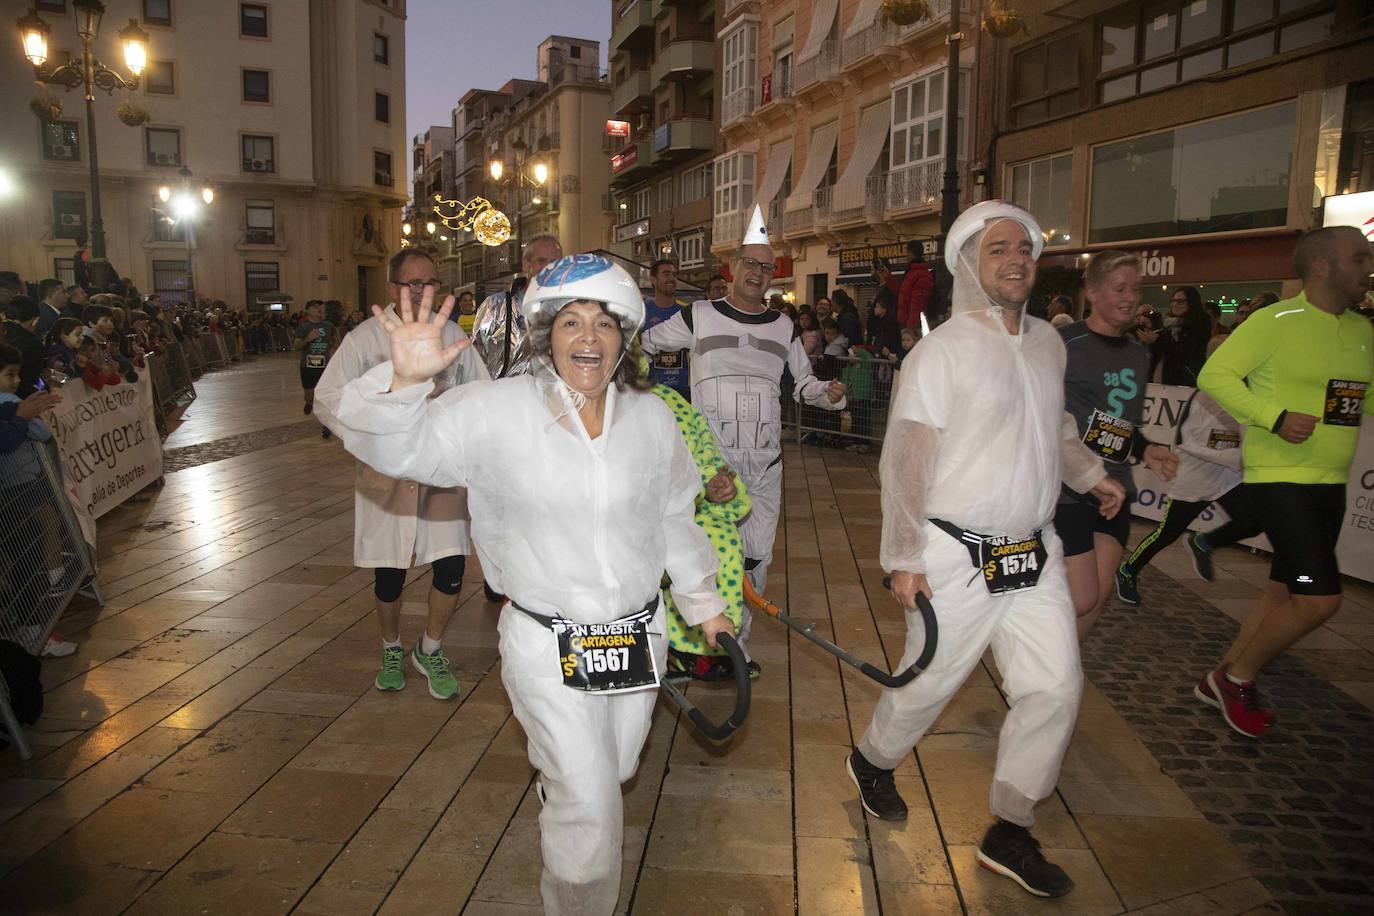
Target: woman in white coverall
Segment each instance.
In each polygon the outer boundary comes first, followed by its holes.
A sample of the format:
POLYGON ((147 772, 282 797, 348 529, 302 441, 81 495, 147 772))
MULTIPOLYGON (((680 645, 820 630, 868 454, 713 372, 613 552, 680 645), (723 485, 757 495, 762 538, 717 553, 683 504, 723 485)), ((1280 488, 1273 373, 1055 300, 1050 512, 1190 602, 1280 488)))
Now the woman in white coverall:
POLYGON ((540 771, 543 904, 548 914, 611 914, 618 898, 623 826, 621 783, 633 776, 648 731, 666 651, 666 622, 657 589, 664 569, 671 575, 673 596, 688 623, 701 625, 710 642, 731 628, 714 587, 716 554, 693 518, 701 477, 664 402, 633 385, 639 362, 633 340, 644 318, 643 298, 627 272, 600 256, 584 254, 561 258, 538 273, 521 302, 534 355, 533 374, 461 386, 429 400, 430 379, 458 356, 468 341, 445 345, 440 335, 454 304, 451 296, 437 314, 402 307, 400 321, 386 316, 392 358, 346 386, 336 417, 347 450, 386 474, 437 486, 467 486, 473 536, 482 564, 496 566, 509 597, 499 623, 503 683, 527 736, 530 761, 540 771))
MULTIPOLYGON (((952 316, 918 343, 904 361, 880 464, 883 516, 880 559, 903 606, 913 607, 917 590, 931 599, 939 621, 939 644, 930 668, 906 687, 884 690, 869 727, 847 763, 867 811, 883 819, 905 819, 908 810, 892 782, 892 772, 947 705, 990 644, 1010 707, 1000 734, 989 802, 995 819, 978 851, 979 863, 1040 896, 1060 896, 1073 887, 1063 870, 1045 860, 1028 829, 1034 822, 1034 806, 1052 792, 1076 721, 1083 676, 1060 540, 1051 525, 1062 479, 1080 491, 1105 485, 1100 461, 1083 447, 1072 448, 1076 432, 1063 410, 1064 345, 1048 323, 1025 314, 1043 236, 1030 214, 1010 204, 991 200, 969 208, 950 229, 946 261, 954 276, 952 316)), ((908 639, 899 670, 913 663, 926 640, 919 615, 907 612, 908 639)), ((1106 480, 1103 503, 1119 506, 1123 488, 1106 480)))

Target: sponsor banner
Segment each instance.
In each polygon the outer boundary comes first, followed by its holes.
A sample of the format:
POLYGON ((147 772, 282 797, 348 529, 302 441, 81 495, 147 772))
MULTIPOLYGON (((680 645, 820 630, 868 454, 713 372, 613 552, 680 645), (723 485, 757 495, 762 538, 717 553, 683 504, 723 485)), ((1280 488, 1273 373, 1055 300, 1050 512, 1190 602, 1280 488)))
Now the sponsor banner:
POLYGON ((136 384, 124 382, 95 391, 75 377, 61 389, 62 403, 45 417, 52 429, 61 459, 63 481, 83 522, 99 518, 162 476, 162 446, 156 426, 150 371, 142 371, 136 384))
MULTIPOLYGON (((1343 574, 1374 583, 1374 424, 1366 423, 1361 427, 1359 446, 1351 471, 1347 491, 1347 507, 1337 552, 1343 574)), ((1184 405, 1193 392, 1192 388, 1151 383, 1148 387, 1142 427, 1149 441, 1172 446, 1184 405)), ((1162 515, 1162 506, 1168 494, 1168 485, 1141 464, 1131 469, 1138 492, 1131 509, 1134 516, 1157 521, 1162 515)), ((1214 504, 1206 510, 1191 527, 1197 530, 1212 530, 1227 521, 1226 513, 1214 504)), ((1243 542, 1267 552, 1270 548, 1267 539, 1262 536, 1243 542)))

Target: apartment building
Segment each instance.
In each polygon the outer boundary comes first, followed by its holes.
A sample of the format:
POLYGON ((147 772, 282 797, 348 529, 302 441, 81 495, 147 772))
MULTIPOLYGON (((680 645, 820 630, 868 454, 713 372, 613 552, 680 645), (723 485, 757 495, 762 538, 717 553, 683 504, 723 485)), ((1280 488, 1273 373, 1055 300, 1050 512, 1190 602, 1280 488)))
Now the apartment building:
POLYGON ((455 191, 454 158, 454 128, 450 126, 431 126, 422 134, 417 135, 412 139, 411 150, 412 185, 412 208, 407 210, 407 215, 424 203, 432 202, 436 195, 451 199, 455 191))
MULTIPOLYGON (((112 67, 123 60, 116 33, 132 17, 149 33, 148 67, 133 93, 99 94, 95 105, 102 208, 109 260, 141 289, 174 300, 186 295, 193 265, 195 292, 250 309, 281 296, 340 299, 350 308, 383 299, 385 260, 398 244, 401 206, 404 202, 405 0, 258 0, 106 0, 105 22, 93 51, 112 67), (206 181, 215 192, 213 203, 180 220, 157 195, 160 186, 178 186, 183 166, 192 170, 195 189, 206 181), (124 99, 146 110, 150 120, 132 128, 116 117, 117 105, 124 99)), ((0 265, 33 281, 50 275, 73 281, 73 256, 88 230, 90 143, 81 92, 35 86, 31 66, 13 52, 0 61, 0 109, 6 129, 0 137, 0 165, 12 171, 17 195, 0 203, 0 265), (61 115, 42 122, 28 107, 32 97, 50 91, 62 104, 61 115)), ((50 62, 62 64, 81 49, 71 20, 72 0, 40 0, 35 7, 52 28, 50 62)))
POLYGON ((498 90, 474 89, 464 94, 453 111, 454 159, 454 197, 465 201, 484 196, 509 216, 514 232, 506 245, 491 247, 479 244, 470 231, 455 233, 438 245, 441 273, 455 289, 472 289, 478 297, 505 286, 520 262, 520 242, 544 231, 558 236, 565 252, 582 251, 603 246, 608 218, 604 204, 608 189, 604 127, 609 111, 611 87, 600 65, 600 41, 553 35, 537 47, 537 80, 512 79, 498 90), (492 177, 491 162, 499 160, 504 165, 501 180, 492 177), (543 185, 534 181, 536 164, 548 171, 543 185))
POLYGON ((992 195, 1015 200, 1031 210, 1045 229, 1047 249, 1041 266, 1075 267, 1101 247, 1125 248, 1143 255, 1147 299, 1157 306, 1167 302, 1169 285, 1190 284, 1225 310, 1259 292, 1293 293, 1298 286, 1291 258, 1298 232, 1334 220, 1359 225, 1374 216, 1374 5, 1364 0, 1218 0, 1160 3, 1017 0, 1029 27, 1027 34, 993 46, 980 65, 982 81, 1001 87, 978 113, 977 133, 988 149, 985 179, 992 195))
POLYGON ((605 201, 613 224, 605 246, 618 255, 646 265, 663 256, 678 261, 682 280, 702 287, 719 265, 712 253, 712 194, 715 158, 720 151, 717 32, 719 24, 717 0, 613 0, 609 65, 612 86, 611 119, 601 129, 610 142, 610 197, 605 201))
MULTIPOLYGON (((931 0, 931 17, 905 26, 884 19, 881 0, 726 0, 720 33, 721 130, 726 150, 714 160, 712 250, 724 259, 737 247, 755 203, 764 207, 778 260, 774 290, 809 303, 843 285, 863 304, 877 290, 870 267, 875 256, 883 257, 898 275, 906 267, 905 241, 921 238, 933 253, 939 233, 945 145, 950 0, 931 0)), ((962 0, 964 46, 961 51, 957 124, 964 202, 975 198, 967 183, 970 144, 968 114, 979 95, 971 79, 979 45, 972 0, 962 0)))

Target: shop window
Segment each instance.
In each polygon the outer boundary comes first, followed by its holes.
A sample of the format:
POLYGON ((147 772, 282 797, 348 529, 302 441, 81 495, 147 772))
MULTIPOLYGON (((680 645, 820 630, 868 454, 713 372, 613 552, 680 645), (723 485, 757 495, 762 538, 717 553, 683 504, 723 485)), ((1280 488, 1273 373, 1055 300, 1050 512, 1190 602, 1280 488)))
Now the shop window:
POLYGON ((144 75, 146 93, 153 94, 175 94, 175 66, 172 61, 156 60, 149 63, 144 75))
POLYGON ((162 166, 178 166, 182 165, 181 156, 180 129, 156 128, 146 128, 145 133, 145 146, 146 160, 149 165, 162 166))
MULTIPOLYGON (((1097 24, 1097 98, 1102 102, 1110 102, 1157 90, 1314 44, 1332 36, 1336 17, 1331 4, 1315 0, 1155 0, 1149 3, 1119 7, 1099 17, 1097 24)), ((1016 123, 1034 123, 1035 111, 1016 123)))
POLYGON ((1097 243, 1159 238, 1283 226, 1287 221, 1290 174, 1296 135, 1296 105, 1292 102, 1103 145, 1093 149, 1089 242, 1097 243))
POLYGON ((245 221, 246 227, 245 244, 275 245, 275 211, 273 202, 269 200, 247 200, 245 207, 245 221))
POLYGON ((1031 213, 1043 228, 1046 246, 1067 245, 1071 240, 1069 226, 1072 191, 1072 153, 1063 153, 1013 165, 1011 169, 1011 200, 1031 213))

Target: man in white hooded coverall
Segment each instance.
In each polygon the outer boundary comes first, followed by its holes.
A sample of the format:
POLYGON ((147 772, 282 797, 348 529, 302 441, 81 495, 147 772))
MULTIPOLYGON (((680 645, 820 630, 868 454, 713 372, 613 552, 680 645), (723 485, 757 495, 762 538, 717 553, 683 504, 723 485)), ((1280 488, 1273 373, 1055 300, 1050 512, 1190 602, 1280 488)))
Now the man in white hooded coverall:
MULTIPOLYGON (((774 544, 782 494, 781 416, 780 387, 784 366, 792 371, 797 401, 828 410, 842 410, 846 405, 844 384, 816 379, 796 326, 785 314, 768 309, 763 299, 774 270, 774 257, 760 209, 757 205, 741 246, 731 262, 733 281, 730 293, 720 300, 701 300, 642 334, 642 347, 648 354, 689 349, 692 403, 707 419, 727 462, 744 479, 753 507, 739 528, 744 547, 746 573, 757 594, 763 594, 774 544)), ((739 642, 745 648, 752 616, 746 603, 739 642)), ((750 660, 751 673, 757 676, 759 665, 750 660)))
MULTIPOLYGON (((1072 448, 1077 433, 1063 409, 1064 345, 1049 324, 1023 313, 1034 279, 1042 232, 1029 213, 1005 202, 987 201, 967 210, 947 235, 946 263, 955 277, 952 318, 918 342, 903 363, 880 464, 883 516, 880 562, 891 573, 893 593, 905 608, 914 608, 917 592, 932 600, 939 624, 938 648, 929 669, 904 688, 884 690, 867 731, 846 764, 866 810, 881 819, 904 819, 908 813, 891 775, 959 688, 991 644, 1010 708, 1000 735, 990 806, 996 818, 977 855, 981 864, 1040 896, 1060 896, 1073 886, 1061 868, 1046 861, 1030 833, 1035 803, 1051 794, 1076 721, 1082 678, 1074 611, 1065 575, 1061 544, 1051 525, 1062 479, 1075 489, 1100 494, 1104 513, 1117 511, 1124 492, 1086 447, 1072 448)), ((920 616, 908 610, 908 639, 901 669, 913 664, 925 641, 920 616)))
MULTIPOLYGON (((471 553, 466 494, 461 488, 437 488, 388 476, 359 461, 355 481, 354 565, 374 569, 374 596, 383 645, 381 668, 374 683, 378 690, 399 690, 405 687, 405 656, 400 637, 401 598, 408 567, 433 563, 426 626, 410 656, 410 664, 426 678, 429 693, 438 700, 456 697, 459 687, 441 647, 441 639, 458 601, 467 555, 471 553)), ((389 338, 381 320, 373 316, 349 333, 328 364, 316 388, 316 414, 328 429, 336 425, 334 418, 346 384, 389 359, 389 338)), ((437 288, 434 260, 426 253, 413 247, 400 250, 388 263, 388 291, 391 301, 384 314, 393 317, 403 289, 408 290, 417 309, 425 288, 437 288)), ((436 392, 490 376, 471 347, 434 379, 436 392)), ((445 343, 454 343, 465 336, 457 324, 450 322, 444 329, 445 343)))
POLYGON ((582 254, 559 259, 535 277, 522 302, 533 356, 532 374, 459 386, 431 399, 429 379, 459 356, 465 341, 444 347, 440 332, 453 306, 452 296, 435 317, 426 307, 387 321, 392 358, 347 386, 337 415, 340 435, 349 451, 387 473, 437 486, 467 486, 475 544, 484 566, 494 561, 511 596, 499 622, 502 682, 528 739, 530 762, 540 771, 542 894, 546 914, 609 916, 615 909, 620 884, 623 823, 622 783, 634 774, 647 733, 665 660, 667 627, 658 585, 666 569, 675 603, 688 623, 701 626, 710 642, 732 629, 714 587, 717 555, 693 517, 702 479, 667 405, 635 384, 639 366, 634 337, 644 319, 644 299, 628 273, 598 255, 582 254), (590 644, 615 635, 611 648, 590 644))

